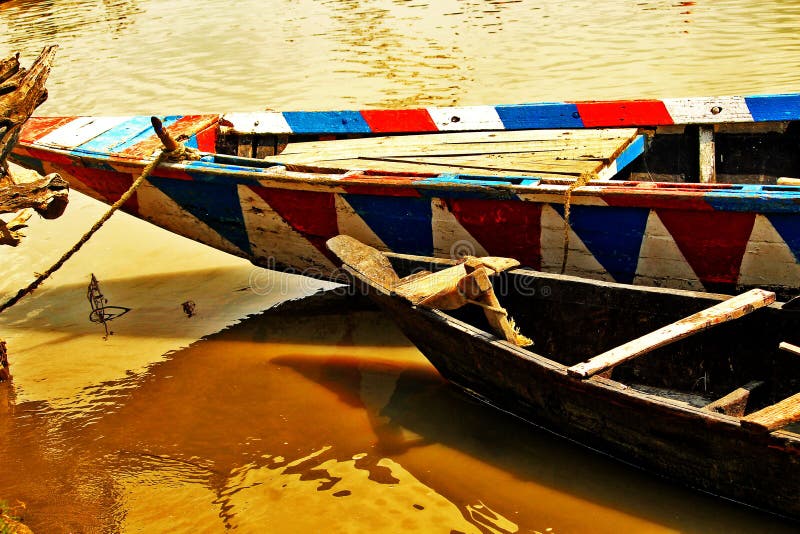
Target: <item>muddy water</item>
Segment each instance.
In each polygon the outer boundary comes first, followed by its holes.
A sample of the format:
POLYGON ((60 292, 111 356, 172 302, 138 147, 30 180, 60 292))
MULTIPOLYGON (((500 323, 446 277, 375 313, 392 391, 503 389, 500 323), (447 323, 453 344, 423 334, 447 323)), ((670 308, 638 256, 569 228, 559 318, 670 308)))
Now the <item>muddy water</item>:
MULTIPOLYGON (((615 463, 481 405, 447 387, 417 351, 378 312, 317 297, 260 314, 275 303, 313 293, 326 284, 257 270, 240 260, 175 237, 119 213, 77 256, 36 294, 0 316, 0 336, 8 340, 15 378, 0 386, 0 500, 25 503, 24 519, 36 532, 363 532, 715 532, 794 531, 780 520, 682 489, 615 463), (111 323, 112 336, 90 321, 85 288, 93 272, 110 304, 131 310, 111 323), (180 304, 194 301, 196 314, 187 318, 180 304)), ((741 94, 798 90, 800 4, 791 1, 587 2, 329 0, 325 1, 105 0, 101 2, 13 0, 0 5, 0 55, 18 49, 27 64, 46 42, 62 45, 49 85, 51 97, 42 114, 109 114, 505 103, 539 100, 741 94)), ((1 250, 0 296, 8 296, 56 259, 102 212, 102 207, 76 194, 66 215, 56 222, 34 221, 23 246, 1 250)))

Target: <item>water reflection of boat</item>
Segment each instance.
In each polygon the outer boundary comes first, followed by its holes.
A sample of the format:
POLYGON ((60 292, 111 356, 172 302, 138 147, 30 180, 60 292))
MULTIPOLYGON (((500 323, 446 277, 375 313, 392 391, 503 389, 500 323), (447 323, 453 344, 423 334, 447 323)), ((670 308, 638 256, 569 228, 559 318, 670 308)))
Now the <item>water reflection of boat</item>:
MULTIPOLYGON (((777 185, 778 177, 797 176, 800 162, 796 149, 800 136, 800 94, 762 96, 603 102, 568 102, 519 105, 325 112, 272 112, 164 117, 168 132, 203 152, 199 160, 164 163, 124 206, 127 211, 172 231, 264 265, 326 276, 336 267, 323 242, 336 234, 349 234, 383 250, 442 257, 466 252, 514 257, 532 268, 609 280, 626 283, 729 292, 756 286, 791 292, 800 285, 800 231, 797 221, 800 193, 796 187, 777 185)), ((69 178, 73 187, 109 203, 120 199, 160 146, 147 117, 38 117, 28 123, 13 158, 42 172, 56 171, 69 178)))
MULTIPOLYGON (((638 287, 516 269, 496 277, 493 288, 522 332, 536 343, 530 351, 490 334, 480 307, 468 307, 446 312, 412 304, 404 297, 403 280, 397 280, 377 253, 350 253, 341 246, 332 246, 367 294, 385 310, 446 379, 484 401, 617 458, 707 492, 795 518, 800 518, 800 435, 795 424, 800 418, 800 359, 785 349, 800 341, 800 310, 790 303, 768 305, 771 295, 756 291, 730 299, 722 295, 638 287), (752 297, 750 303, 731 313, 738 299, 752 297), (679 334, 688 323, 696 325, 679 334)), ((407 272, 448 267, 454 262, 389 255, 398 271, 407 272)), ((416 274, 415 283, 427 276, 416 274)))

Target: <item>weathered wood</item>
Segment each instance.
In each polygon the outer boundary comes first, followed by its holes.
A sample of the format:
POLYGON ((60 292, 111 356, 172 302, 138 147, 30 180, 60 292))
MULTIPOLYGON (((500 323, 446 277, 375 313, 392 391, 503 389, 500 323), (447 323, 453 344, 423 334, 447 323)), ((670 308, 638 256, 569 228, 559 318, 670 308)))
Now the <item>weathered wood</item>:
POLYGON ((36 173, 11 164, 8 175, 0 180, 0 213, 13 213, 26 208, 33 208, 43 217, 47 219, 54 219, 62 214, 68 202, 68 184, 57 174, 52 174, 42 177, 36 173))
POLYGON ((568 373, 573 377, 587 378, 623 363, 636 357, 719 324, 739 318, 775 301, 775 294, 759 289, 754 289, 730 299, 631 341, 569 368, 568 373))
POLYGON ((755 432, 770 432, 781 428, 792 423, 800 421, 800 392, 777 403, 762 409, 747 416, 740 420, 742 427, 755 432))
POLYGON ((458 133, 430 135, 416 135, 299 143, 289 145, 283 153, 265 159, 290 165, 302 165, 342 169, 354 168, 425 173, 464 172, 495 174, 512 173, 523 175, 564 175, 573 177, 598 172, 609 165, 636 138, 637 130, 630 129, 600 130, 588 134, 584 131, 552 130, 539 131, 458 133))
MULTIPOLYGON (((780 330, 795 331, 800 324, 800 316, 774 305, 748 317, 743 325, 732 323, 710 332, 701 339, 690 339, 657 358, 645 358, 615 369, 615 381, 598 377, 577 381, 567 375, 565 363, 576 346, 591 347, 608 346, 607 339, 627 339, 721 301, 722 295, 630 286, 519 269, 509 272, 501 283, 510 290, 501 297, 517 310, 522 326, 537 333, 537 351, 527 351, 499 342, 467 314, 450 314, 411 306, 404 300, 370 286, 368 293, 394 320, 446 380, 485 402, 608 455, 704 491, 783 514, 800 517, 800 461, 800 435, 791 431, 775 432, 755 437, 744 429, 738 419, 701 408, 710 400, 705 392, 726 392, 759 376, 776 377, 765 382, 766 395, 782 398, 792 394, 790 384, 796 384, 800 367, 771 349, 758 353, 754 349, 778 346, 780 330), (703 387, 698 389, 697 376, 706 377, 703 387)), ((394 257, 397 272, 409 272, 416 268, 431 268, 427 260, 400 262, 394 257)))
POLYGON ((10 370, 10 366, 7 355, 7 349, 6 342, 0 338, 0 382, 8 379, 11 377, 10 370))
POLYGON ((17 55, 4 61, 0 71, 3 77, 0 81, 0 177, 5 173, 4 163, 8 154, 15 144, 22 126, 38 106, 47 99, 47 91, 45 86, 55 54, 56 46, 47 46, 42 51, 29 70, 20 68, 17 55))
POLYGON ((699 181, 702 183, 716 183, 716 167, 715 162, 716 156, 714 136, 714 130, 713 126, 699 126, 699 181))
POLYGON ((792 353, 792 354, 800 356, 800 347, 794 345, 787 342, 781 342, 778 347, 782 350, 792 353))
POLYGON ((396 285, 400 280, 386 256, 374 249, 349 236, 339 235, 327 241, 326 246, 346 264, 384 288, 390 289, 396 285))
POLYGON ((742 417, 745 413, 750 394, 753 390, 763 385, 764 381, 752 381, 742 387, 736 389, 723 397, 712 402, 703 407, 704 410, 710 411, 736 417, 742 417))

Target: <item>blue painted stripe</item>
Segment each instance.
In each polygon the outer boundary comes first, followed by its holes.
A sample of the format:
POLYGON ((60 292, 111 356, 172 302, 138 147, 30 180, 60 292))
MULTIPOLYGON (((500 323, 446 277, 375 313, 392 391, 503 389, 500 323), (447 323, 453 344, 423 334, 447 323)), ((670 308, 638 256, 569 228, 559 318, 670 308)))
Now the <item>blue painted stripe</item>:
POLYGON ((796 260, 800 262, 800 217, 788 214, 769 214, 767 218, 788 246, 793 254, 796 260))
MULTIPOLYGON (((125 139, 120 139, 119 143, 112 146, 108 151, 111 152, 121 152, 155 135, 155 133, 150 122, 150 117, 141 117, 147 121, 147 127, 136 133, 134 133, 125 139)), ((167 116, 162 118, 162 123, 165 128, 173 124, 183 116, 181 115, 174 116, 167 116)), ((79 150, 85 150, 84 146, 80 146, 79 150)))
POLYGON ((300 112, 284 112, 283 115, 293 132, 298 134, 307 133, 370 133, 371 129, 360 113, 356 111, 336 111, 300 112))
MULTIPOLYGON (((617 282, 629 284, 633 282, 639 259, 641 246, 650 210, 646 208, 572 205, 570 211, 570 226, 597 260, 611 275, 617 282)), ((564 216, 564 205, 550 205, 559 213, 564 216)))
POLYGON ((429 256, 433 254, 432 215, 431 202, 430 198, 410 197, 388 197, 354 194, 345 194, 344 198, 377 236, 394 252, 429 256))
POLYGON ((216 183, 206 183, 201 187, 194 181, 179 180, 151 176, 148 180, 156 187, 184 209, 246 253, 250 254, 251 250, 238 194, 238 189, 235 183, 222 184, 216 183))
POLYGON ((642 135, 638 135, 634 140, 616 159, 617 171, 621 171, 629 164, 642 154, 645 152, 645 146, 646 136, 642 135))
POLYGON ((773 121, 796 120, 800 119, 800 94, 776 94, 774 95, 757 95, 745 97, 745 101, 749 109, 752 116, 755 121, 773 121))
POLYGON ((794 186, 775 186, 746 184, 744 185, 735 185, 722 189, 716 189, 705 192, 703 199, 715 210, 743 212, 768 213, 800 213, 800 187, 794 186))
POLYGON ((536 103, 517 105, 506 105, 496 106, 496 110, 505 128, 509 130, 522 129, 551 128, 583 128, 584 126, 576 105, 571 103, 554 102, 550 103, 536 103))
POLYGON ((126 142, 130 139, 149 131, 148 136, 153 134, 150 117, 148 116, 135 116, 90 140, 76 147, 82 151, 104 153, 113 152, 116 147, 126 142))

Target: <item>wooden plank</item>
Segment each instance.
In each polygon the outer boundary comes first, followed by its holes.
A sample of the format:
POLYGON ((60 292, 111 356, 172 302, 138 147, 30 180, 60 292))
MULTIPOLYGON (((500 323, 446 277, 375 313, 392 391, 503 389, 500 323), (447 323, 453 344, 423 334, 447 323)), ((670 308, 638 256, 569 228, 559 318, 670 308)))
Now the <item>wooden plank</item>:
POLYGON ((777 179, 777 184, 780 185, 800 185, 800 178, 781 177, 777 179))
POLYGON ((741 387, 736 389, 723 397, 712 402, 703 407, 703 410, 710 411, 736 417, 742 417, 745 413, 747 402, 752 391, 765 383, 762 381, 752 381, 741 387))
POLYGON ((404 147, 442 145, 454 145, 474 143, 496 144, 501 143, 536 142, 553 142, 576 143, 580 141, 602 141, 606 140, 622 142, 632 138, 638 133, 635 128, 587 130, 529 130, 505 132, 483 132, 441 133, 418 135, 391 136, 294 143, 288 146, 283 154, 305 153, 311 151, 321 151, 333 149, 354 151, 365 150, 375 151, 385 149, 392 150, 404 147))
POLYGON ((781 428, 789 424, 800 421, 800 393, 798 393, 781 401, 749 415, 740 420, 742 427, 755 432, 770 432, 781 428))
POLYGON ((627 139, 613 139, 611 140, 602 140, 543 142, 532 142, 528 141, 514 142, 450 144, 432 143, 423 144, 425 140, 420 140, 420 144, 397 146, 353 147, 338 145, 339 141, 328 141, 326 145, 315 142, 310 147, 298 146, 306 143, 291 144, 281 155, 285 158, 310 156, 319 158, 388 157, 421 156, 466 156, 486 154, 528 154, 546 160, 567 158, 574 159, 613 159, 622 147, 627 146, 627 139))
MULTIPOLYGON (((301 170, 303 166, 341 172, 354 169, 365 170, 373 170, 387 172, 425 173, 432 174, 478 174, 488 176, 499 176, 508 175, 510 171, 503 169, 491 169, 483 167, 464 167, 445 165, 431 165, 407 161, 392 161, 361 159, 353 159, 351 160, 342 160, 311 162, 303 164, 288 164, 290 169, 301 170)), ((565 171, 561 172, 549 171, 532 171, 514 170, 514 175, 521 176, 573 180, 578 177, 580 173, 565 171)))
POLYGON ((779 349, 784 350, 793 354, 796 355, 800 356, 800 347, 794 345, 787 342, 781 342, 779 345, 779 349))
POLYGON ((776 298, 774 293, 758 289, 754 289, 654 331, 569 368, 568 373, 573 377, 586 378, 607 370, 636 357, 719 324, 739 318, 773 302, 776 298))
POLYGON ((712 126, 700 126, 699 131, 699 181, 702 183, 716 183, 715 154, 714 130, 712 126))

